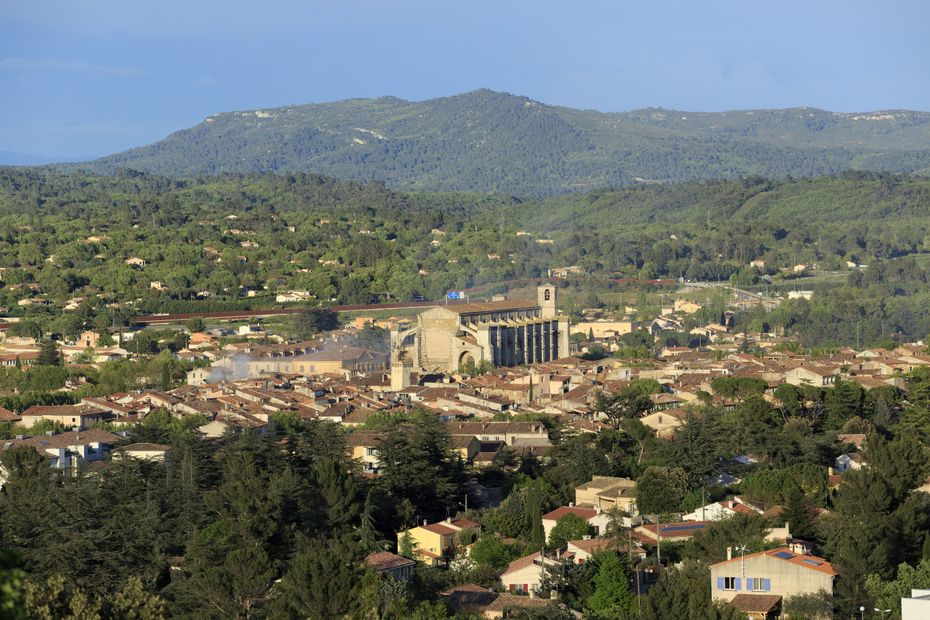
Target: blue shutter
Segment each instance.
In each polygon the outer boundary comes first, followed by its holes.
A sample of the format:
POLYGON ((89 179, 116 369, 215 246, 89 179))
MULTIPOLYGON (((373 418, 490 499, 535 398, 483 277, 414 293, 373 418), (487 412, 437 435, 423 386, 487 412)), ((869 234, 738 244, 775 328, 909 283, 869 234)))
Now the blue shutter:
POLYGON ((741 578, 736 578, 735 581, 735 589, 736 591, 740 591, 741 589, 741 578))
POLYGON ((718 577, 717 580, 717 589, 720 590, 724 590, 724 577, 718 577))
POLYGON ((771 588, 770 579, 764 579, 763 582, 763 588, 765 592, 769 592, 771 588))
POLYGON ((751 577, 747 577, 746 580, 746 591, 752 591, 752 589, 753 581, 751 577))

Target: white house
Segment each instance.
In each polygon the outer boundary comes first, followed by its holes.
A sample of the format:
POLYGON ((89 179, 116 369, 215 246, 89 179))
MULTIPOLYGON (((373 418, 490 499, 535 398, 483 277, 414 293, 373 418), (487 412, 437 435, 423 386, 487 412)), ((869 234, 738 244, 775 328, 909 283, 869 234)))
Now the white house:
POLYGON ((538 592, 542 581, 546 566, 559 566, 559 560, 543 555, 539 552, 535 553, 513 561, 500 576, 504 589, 509 592, 529 594, 538 592))
POLYGON ((841 455, 835 459, 835 464, 834 468, 837 474, 842 474, 850 470, 857 470, 862 468, 865 463, 861 453, 857 452, 854 452, 841 455))
POLYGON ((930 589, 911 589, 911 598, 902 598, 901 603, 901 620, 924 620, 930 617, 930 589))
POLYGON ((606 533, 606 529, 609 522, 609 515, 598 508, 590 508, 574 506, 570 506, 558 508, 542 516, 542 522, 545 533, 546 540, 550 541, 551 533, 559 520, 569 514, 573 514, 588 522, 593 527, 595 535, 600 535, 606 533))
POLYGON ((727 501, 714 502, 698 508, 692 512, 682 516, 682 521, 717 521, 738 514, 761 514, 761 512, 747 505, 734 500, 725 500, 727 501))

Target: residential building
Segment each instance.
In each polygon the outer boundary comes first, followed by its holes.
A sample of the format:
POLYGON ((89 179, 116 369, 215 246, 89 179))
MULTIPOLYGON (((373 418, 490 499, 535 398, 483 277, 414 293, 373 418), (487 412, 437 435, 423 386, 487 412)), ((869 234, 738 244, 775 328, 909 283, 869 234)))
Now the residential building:
POLYGON ((930 617, 930 589, 912 589, 910 598, 902 598, 901 603, 901 620, 925 620, 930 617))
POLYGON ((534 594, 539 592, 546 566, 558 566, 560 560, 544 555, 540 552, 536 552, 511 562, 500 576, 501 583, 506 591, 521 594, 534 594))
POLYGON ((698 508, 692 512, 682 516, 682 521, 715 521, 730 517, 736 514, 762 514, 758 510, 743 503, 733 500, 724 500, 726 501, 714 502, 698 508))
MULTIPOLYGON (((711 565, 711 586, 713 599, 730 602, 740 595, 756 595, 777 596, 783 600, 794 596, 819 593, 823 591, 832 596, 836 572, 830 563, 824 559, 802 553, 796 553, 801 549, 785 547, 742 555, 733 554, 732 549, 728 549, 728 559, 711 565)), ((747 600, 744 596, 740 602, 747 600)))
POLYGON ((461 532, 468 530, 476 532, 481 528, 478 524, 470 520, 462 518, 453 519, 449 518, 444 521, 430 524, 424 521, 422 525, 406 530, 397 533, 398 549, 403 548, 405 536, 409 536, 412 547, 413 559, 431 566, 437 566, 446 563, 456 552, 458 545, 458 537, 461 532))
POLYGON ((48 420, 60 423, 65 427, 80 431, 107 420, 112 414, 102 410, 81 405, 62 405, 48 406, 34 405, 25 410, 21 417, 23 426, 30 427, 40 420, 48 420))
POLYGON ((630 515, 637 515, 636 500, 636 481, 627 478, 604 476, 593 476, 591 481, 575 488, 575 505, 581 507, 589 507, 596 508, 603 512, 607 512, 613 509, 617 509, 630 515))
POLYGON ((415 561, 387 551, 372 553, 365 558, 365 564, 369 567, 378 572, 388 574, 398 581, 407 582, 412 578, 416 562, 415 561))
POLYGON ((574 515, 589 523, 597 536, 606 533, 606 529, 610 519, 609 515, 603 512, 598 508, 589 508, 570 505, 557 508, 550 512, 542 515, 542 523, 547 541, 551 540, 551 535, 552 531, 557 524, 559 520, 570 514, 574 515))
POLYGON ((113 459, 122 458, 132 458, 140 460, 159 462, 166 462, 171 449, 170 445, 143 442, 130 444, 121 447, 114 455, 113 459))
POLYGON ((635 527, 634 532, 644 544, 654 545, 663 542, 683 542, 691 539, 696 533, 705 529, 712 522, 706 521, 687 521, 685 522, 677 522, 653 524, 645 524, 635 527))
MULTIPOLYGON (((17 446, 28 446, 33 448, 41 455, 49 459, 51 468, 75 471, 85 462, 106 460, 115 445, 125 440, 123 436, 98 429, 85 430, 43 435, 21 439, 7 440, 0 445, 0 451, 17 446)), ((6 474, 0 466, 0 483, 5 482, 6 474)))
POLYGON ((379 447, 382 440, 382 436, 375 433, 367 433, 353 432, 346 438, 346 442, 351 451, 351 458, 357 461, 361 464, 363 472, 367 474, 379 474, 381 467, 381 463, 379 447))

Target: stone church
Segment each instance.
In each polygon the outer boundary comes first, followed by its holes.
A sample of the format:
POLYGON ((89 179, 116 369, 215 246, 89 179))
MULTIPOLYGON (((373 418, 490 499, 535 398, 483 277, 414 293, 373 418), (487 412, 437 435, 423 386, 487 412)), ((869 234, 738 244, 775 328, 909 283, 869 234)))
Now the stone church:
MULTIPOLYGON (((411 367, 426 371, 456 371, 466 366, 489 362, 495 366, 511 366, 551 361, 569 355, 569 329, 568 318, 559 314, 557 308, 557 289, 550 284, 537 288, 537 300, 508 300, 457 304, 432 308, 421 313, 415 326, 407 330, 392 332, 392 375, 404 375, 411 367)), ((402 376, 392 377, 392 383, 403 383, 402 376)))

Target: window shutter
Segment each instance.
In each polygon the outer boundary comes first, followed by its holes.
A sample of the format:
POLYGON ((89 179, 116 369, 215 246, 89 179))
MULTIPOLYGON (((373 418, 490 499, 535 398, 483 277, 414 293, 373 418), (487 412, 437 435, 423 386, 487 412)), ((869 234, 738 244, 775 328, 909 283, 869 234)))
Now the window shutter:
POLYGON ((769 592, 770 590, 770 579, 764 579, 763 582, 763 588, 765 592, 769 592))
POLYGON ((735 589, 736 591, 740 591, 741 589, 741 578, 736 578, 735 581, 735 589))
POLYGON ((719 590, 723 590, 725 586, 724 585, 724 577, 718 577, 717 580, 717 589, 719 590))

